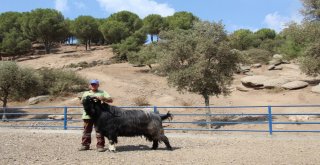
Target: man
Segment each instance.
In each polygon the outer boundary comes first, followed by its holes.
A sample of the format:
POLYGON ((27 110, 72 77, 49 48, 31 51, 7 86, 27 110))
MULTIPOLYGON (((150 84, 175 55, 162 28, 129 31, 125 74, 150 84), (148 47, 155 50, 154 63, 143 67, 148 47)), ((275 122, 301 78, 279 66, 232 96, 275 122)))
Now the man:
MULTIPOLYGON (((79 151, 83 151, 88 150, 90 149, 91 139, 91 134, 94 124, 94 123, 86 113, 83 109, 83 113, 82 118, 84 122, 84 128, 82 138, 82 145, 79 151)), ((99 81, 97 80, 91 80, 89 86, 90 90, 83 93, 81 100, 85 98, 87 96, 95 96, 100 100, 108 103, 112 103, 114 101, 113 100, 110 95, 106 92, 98 89, 99 87, 99 81)), ((105 139, 95 127, 97 142, 96 148, 97 146, 97 151, 102 152, 106 151, 105 150, 104 148, 105 144, 105 139)))

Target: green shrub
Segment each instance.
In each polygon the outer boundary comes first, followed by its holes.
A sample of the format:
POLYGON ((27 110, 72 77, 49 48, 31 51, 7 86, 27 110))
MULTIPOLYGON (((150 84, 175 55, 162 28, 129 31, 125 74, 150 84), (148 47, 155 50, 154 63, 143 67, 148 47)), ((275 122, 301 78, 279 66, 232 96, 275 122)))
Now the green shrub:
POLYGON ((241 53, 244 59, 246 59, 246 62, 250 64, 256 63, 260 63, 267 64, 272 57, 272 53, 266 50, 253 48, 254 49, 250 49, 246 51, 244 51, 241 53))
POLYGON ((57 95, 72 92, 79 92, 84 90, 87 88, 87 84, 86 80, 75 73, 71 71, 62 70, 58 69, 53 70, 47 69, 43 69, 45 70, 40 70, 39 72, 41 79, 41 83, 43 94, 57 95))

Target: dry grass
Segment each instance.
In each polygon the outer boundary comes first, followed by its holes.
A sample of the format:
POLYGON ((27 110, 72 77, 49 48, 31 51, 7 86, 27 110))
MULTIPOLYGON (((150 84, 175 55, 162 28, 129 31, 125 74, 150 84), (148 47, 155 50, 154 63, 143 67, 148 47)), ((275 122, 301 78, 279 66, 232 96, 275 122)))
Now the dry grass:
POLYGON ((149 106, 150 105, 148 100, 147 100, 145 96, 140 96, 135 98, 134 97, 133 101, 136 106, 149 106))

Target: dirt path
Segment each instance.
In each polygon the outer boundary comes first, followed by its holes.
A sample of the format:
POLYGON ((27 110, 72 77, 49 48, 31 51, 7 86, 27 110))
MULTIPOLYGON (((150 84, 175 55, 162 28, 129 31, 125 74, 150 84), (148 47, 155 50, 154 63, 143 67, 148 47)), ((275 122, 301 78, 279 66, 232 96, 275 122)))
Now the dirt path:
MULTIPOLYGON (((97 152, 94 145, 91 150, 81 152, 76 150, 80 145, 81 130, 74 131, 70 130, 66 131, 62 130, 29 130, 0 128, 0 164, 250 164, 254 165, 259 164, 284 164, 297 165, 306 164, 311 165, 319 164, 320 160, 319 154, 320 142, 320 134, 314 134, 277 134, 272 136, 257 133, 253 134, 235 133, 215 133, 210 135, 172 134, 167 134, 174 149, 173 151, 168 151, 164 149, 164 145, 160 143, 159 150, 150 150, 151 143, 142 138, 120 138, 117 147, 118 153, 113 153, 107 152, 101 153, 97 152)), ((93 144, 97 141, 93 137, 93 144)))

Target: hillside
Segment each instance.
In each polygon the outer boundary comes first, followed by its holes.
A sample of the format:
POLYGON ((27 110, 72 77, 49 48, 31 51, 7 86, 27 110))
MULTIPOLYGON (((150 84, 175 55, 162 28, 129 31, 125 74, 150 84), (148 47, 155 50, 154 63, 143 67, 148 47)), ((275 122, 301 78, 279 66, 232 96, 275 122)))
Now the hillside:
MULTIPOLYGON (((127 63, 118 63, 109 65, 100 65, 89 68, 85 68, 77 71, 82 76, 89 79, 98 79, 102 82, 100 88, 108 91, 114 98, 114 105, 125 106, 134 105, 134 99, 138 97, 145 97, 151 105, 164 106, 179 106, 183 105, 192 106, 204 106, 204 99, 199 95, 188 93, 178 93, 175 88, 168 87, 166 77, 160 77, 148 72, 148 67, 135 67, 127 63)), ((236 75, 232 87, 233 92, 228 96, 212 97, 210 100, 211 105, 219 106, 242 105, 269 105, 292 104, 318 104, 320 101, 320 94, 311 92, 311 86, 297 90, 285 90, 281 91, 264 89, 258 90, 251 90, 244 92, 236 90, 236 86, 241 85, 240 79, 246 76, 241 74, 236 75)), ((72 63, 76 64, 84 61, 89 63, 97 60, 108 61, 113 55, 110 47, 100 46, 95 47, 90 51, 85 51, 84 47, 68 46, 62 46, 56 53, 52 54, 37 56, 37 58, 32 58, 28 60, 21 60, 18 64, 22 66, 31 67, 37 69, 42 67, 57 68, 61 68, 72 63)), ((252 69, 253 74, 271 76, 275 77, 283 75, 302 79, 307 79, 308 77, 300 73, 299 67, 294 64, 284 64, 282 70, 277 70, 269 71, 265 65, 260 68, 252 69)), ((59 99, 44 104, 59 105, 79 105, 79 102, 74 97, 71 98, 59 99)))

